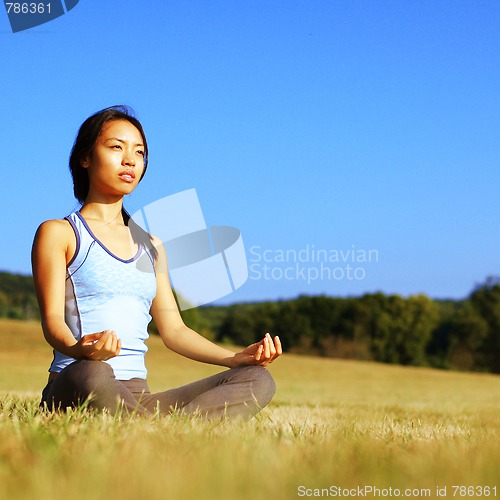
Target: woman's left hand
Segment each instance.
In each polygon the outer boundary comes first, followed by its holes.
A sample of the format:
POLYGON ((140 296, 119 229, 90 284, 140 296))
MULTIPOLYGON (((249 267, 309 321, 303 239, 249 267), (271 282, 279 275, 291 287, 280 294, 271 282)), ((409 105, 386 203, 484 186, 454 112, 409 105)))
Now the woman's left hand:
POLYGON ((282 348, 280 340, 277 336, 273 339, 269 333, 267 333, 262 340, 249 346, 241 352, 235 354, 233 359, 234 363, 234 367, 242 366, 255 365, 266 366, 282 354, 282 348))

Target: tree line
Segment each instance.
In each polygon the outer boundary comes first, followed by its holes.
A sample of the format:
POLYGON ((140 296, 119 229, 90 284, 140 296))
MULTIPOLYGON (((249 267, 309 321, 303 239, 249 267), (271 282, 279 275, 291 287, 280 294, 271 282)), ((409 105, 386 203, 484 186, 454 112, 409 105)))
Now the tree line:
POLYGON ((36 299, 32 277, 18 274, 14 274, 6 272, 0 272, 0 317, 4 318, 19 319, 39 319, 39 314, 38 305, 36 299))
POLYGON ((403 365, 424 366, 449 369, 500 373, 500 278, 488 278, 484 283, 477 286, 465 300, 433 300, 423 294, 404 298, 398 295, 386 295, 382 293, 367 294, 354 298, 336 298, 324 296, 301 296, 293 300, 252 304, 238 304, 228 307, 216 330, 215 341, 229 341, 243 345, 258 341, 266 330, 279 335, 287 351, 291 352, 339 358, 369 360, 403 365))
MULTIPOLYGON (((285 351, 297 353, 339 358, 377 361, 397 364, 500 373, 500 278, 491 277, 473 289, 465 300, 434 300, 424 295, 417 295, 404 298, 398 295, 386 295, 380 292, 351 298, 339 298, 324 296, 303 296, 290 300, 203 307, 182 312, 187 324, 214 341, 245 345, 258 341, 266 331, 280 336, 285 351)), ((0 272, 0 317, 20 319, 39 319, 32 277, 0 272)), ((155 333, 155 327, 152 323, 150 330, 155 333)))

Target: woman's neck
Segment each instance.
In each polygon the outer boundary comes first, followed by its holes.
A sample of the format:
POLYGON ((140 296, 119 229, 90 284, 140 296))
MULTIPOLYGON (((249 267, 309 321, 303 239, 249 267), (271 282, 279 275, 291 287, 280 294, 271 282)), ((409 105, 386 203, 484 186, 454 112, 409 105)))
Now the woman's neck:
POLYGON ((80 209, 80 213, 87 219, 101 222, 105 224, 116 224, 123 225, 124 223, 122 212, 122 199, 118 202, 112 203, 101 203, 89 201, 86 201, 80 209))

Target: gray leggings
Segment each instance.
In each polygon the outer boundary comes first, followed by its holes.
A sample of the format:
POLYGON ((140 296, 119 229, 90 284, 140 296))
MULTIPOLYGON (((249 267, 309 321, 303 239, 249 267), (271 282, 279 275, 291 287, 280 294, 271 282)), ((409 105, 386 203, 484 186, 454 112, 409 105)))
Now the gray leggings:
POLYGON ((117 380, 110 365, 102 361, 78 360, 62 370, 56 378, 48 383, 43 391, 41 404, 52 410, 74 407, 88 400, 91 407, 99 410, 106 409, 113 414, 120 409, 145 415, 152 414, 157 410, 164 416, 175 410, 188 414, 197 413, 209 418, 216 418, 224 416, 249 418, 269 403, 275 393, 275 383, 268 371, 264 367, 252 366, 231 369, 215 375, 178 388, 152 394, 149 389, 146 380, 137 378, 125 381, 117 380))

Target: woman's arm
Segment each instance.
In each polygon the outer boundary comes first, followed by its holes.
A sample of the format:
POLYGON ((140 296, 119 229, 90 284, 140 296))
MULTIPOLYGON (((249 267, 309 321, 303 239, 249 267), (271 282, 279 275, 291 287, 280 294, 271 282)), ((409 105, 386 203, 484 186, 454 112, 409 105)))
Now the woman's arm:
POLYGON ((32 263, 34 282, 41 315, 41 322, 44 335, 47 341, 53 348, 70 357, 77 359, 85 358, 92 359, 108 359, 119 354, 121 345, 114 332, 106 331, 90 334, 77 341, 66 324, 64 316, 65 304, 65 291, 66 265, 75 251, 74 234, 68 223, 62 220, 50 220, 40 225, 35 236, 32 251, 32 263))
POLYGON ((267 365, 282 353, 280 341, 276 336, 274 341, 268 333, 260 342, 250 346, 240 353, 235 353, 213 343, 186 326, 183 321, 174 298, 168 277, 166 256, 162 243, 155 237, 154 242, 159 254, 156 264, 157 286, 157 292, 151 308, 151 313, 164 344, 173 351, 191 359, 203 362, 232 368, 237 366, 254 365, 267 365))

